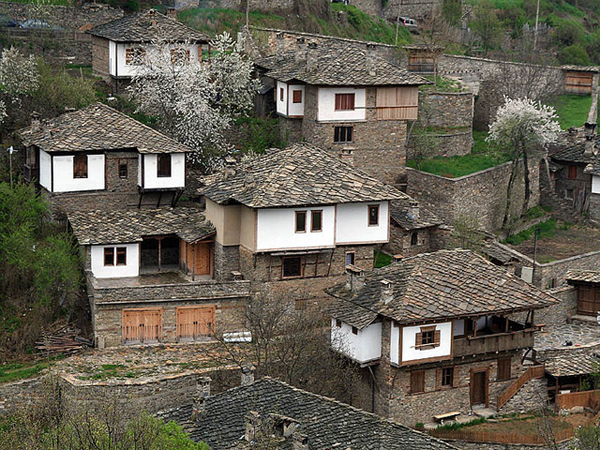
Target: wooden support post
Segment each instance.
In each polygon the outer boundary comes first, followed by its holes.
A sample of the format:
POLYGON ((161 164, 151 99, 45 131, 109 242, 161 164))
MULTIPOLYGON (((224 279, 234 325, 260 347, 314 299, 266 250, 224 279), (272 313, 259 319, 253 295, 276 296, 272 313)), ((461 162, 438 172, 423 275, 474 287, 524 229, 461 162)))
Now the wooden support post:
POLYGON ((509 318, 507 317, 505 317, 505 330, 503 331, 508 332, 509 330, 509 318))
POLYGON ((333 256, 334 251, 332 250, 330 254, 329 266, 328 267, 327 276, 331 275, 330 274, 332 264, 333 256))
MULTIPOLYGON (((192 281, 195 281, 195 269, 196 271, 195 250, 196 244, 192 244, 191 246, 192 260, 192 281)), ((186 248, 188 246, 187 242, 186 244, 186 248)))
MULTIPOLYGON (((268 279, 269 283, 271 281, 272 273, 272 256, 273 255, 269 254, 269 268, 268 279)), ((283 272, 283 256, 281 259, 282 269, 283 272)))
POLYGON ((315 265, 315 269, 314 276, 317 277, 318 275, 318 269, 319 257, 320 253, 317 253, 316 258, 315 265))

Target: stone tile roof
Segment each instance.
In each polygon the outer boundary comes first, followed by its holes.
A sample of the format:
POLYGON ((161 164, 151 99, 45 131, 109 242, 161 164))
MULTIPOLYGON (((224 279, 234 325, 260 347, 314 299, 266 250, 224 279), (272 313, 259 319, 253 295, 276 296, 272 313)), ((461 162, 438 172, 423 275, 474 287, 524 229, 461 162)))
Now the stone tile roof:
POLYGON ((338 86, 386 86, 431 84, 427 80, 375 55, 366 50, 354 45, 332 44, 326 46, 306 49, 306 57, 299 57, 297 52, 288 52, 282 55, 275 55, 264 58, 256 62, 257 66, 267 69, 267 76, 283 82, 288 82, 295 80, 313 85, 338 86))
POLYGON ((189 27, 176 20, 159 13, 152 9, 147 11, 126 16, 101 25, 97 26, 86 32, 93 35, 118 42, 150 42, 158 38, 163 38, 175 42, 189 41, 192 42, 208 42, 208 36, 189 27))
POLYGON ((569 281, 579 282, 594 283, 600 283, 600 271, 586 270, 569 270, 566 275, 566 280, 569 281))
POLYGON ((414 200, 404 199, 391 201, 390 217, 400 226, 407 231, 432 227, 442 224, 443 222, 429 210, 419 205, 418 207, 419 213, 418 217, 416 217, 410 213, 411 204, 414 200))
POLYGON ((555 304, 558 300, 534 286, 509 273, 471 251, 459 249, 417 255, 369 273, 362 288, 357 292, 352 292, 344 283, 325 290, 331 295, 339 299, 333 303, 331 311, 332 316, 361 329, 373 322, 380 315, 402 324, 419 323, 433 320, 507 313, 541 308, 555 304), (393 298, 387 305, 380 294, 383 279, 390 281, 393 287, 393 298))
POLYGON ((599 356, 587 354, 576 350, 571 351, 565 351, 551 355, 551 357, 544 362, 545 366, 545 371, 554 377, 558 377, 575 376, 589 374, 597 372, 600 367, 600 360, 599 356))
POLYGON ((213 449, 226 449, 237 448, 245 433, 245 415, 250 411, 258 412, 262 418, 272 414, 284 416, 300 423, 296 432, 307 437, 309 449, 379 450, 456 449, 454 446, 394 422, 334 400, 296 388, 274 379, 264 378, 250 385, 237 387, 208 398, 204 415, 197 423, 189 420, 192 410, 191 405, 159 414, 164 420, 175 420, 180 423, 194 441, 204 441, 213 449))
POLYGON ((281 207, 307 205, 317 205, 390 200, 408 198, 405 194, 371 176, 366 174, 327 152, 309 144, 299 143, 282 150, 276 149, 268 151, 266 155, 258 157, 237 166, 233 175, 222 174, 206 179, 208 185, 198 191, 214 202, 221 204, 236 202, 253 208, 281 207))
POLYGON ((512 261, 516 260, 516 256, 512 253, 510 248, 496 241, 493 241, 486 243, 482 246, 481 251, 486 256, 491 260, 500 264, 507 264, 512 261))
POLYGON ((154 236, 175 234, 188 243, 193 243, 216 232, 215 228, 205 217, 203 211, 195 208, 179 208, 140 209, 109 211, 80 211, 69 213, 67 218, 80 245, 92 245, 139 242, 145 236, 154 236))
MULTIPOLYGON (((596 165, 600 165, 600 157, 597 155, 585 155, 585 141, 565 147, 554 152, 550 155, 552 160, 562 162, 566 162, 584 164, 595 163, 596 165)), ((594 144, 597 150, 600 149, 600 136, 596 136, 594 144)))
POLYGON ((42 122, 39 127, 30 126, 18 132, 25 146, 34 145, 47 152, 71 152, 105 150, 134 149, 141 153, 171 153, 192 152, 192 149, 124 114, 102 103, 95 103, 85 108, 63 114, 51 120, 42 122))

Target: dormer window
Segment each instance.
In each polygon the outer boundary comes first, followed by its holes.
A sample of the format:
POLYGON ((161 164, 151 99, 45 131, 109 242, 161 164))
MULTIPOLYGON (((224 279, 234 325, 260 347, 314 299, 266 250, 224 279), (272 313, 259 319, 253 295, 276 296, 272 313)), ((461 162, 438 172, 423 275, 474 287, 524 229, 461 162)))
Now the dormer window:
POLYGON ((335 94, 335 111, 351 111, 355 110, 355 93, 345 93, 343 94, 335 94))
POLYGON ((73 178, 88 178, 88 169, 87 154, 75 154, 73 161, 73 178))
POLYGON ((157 177, 171 177, 171 154, 157 154, 157 177))

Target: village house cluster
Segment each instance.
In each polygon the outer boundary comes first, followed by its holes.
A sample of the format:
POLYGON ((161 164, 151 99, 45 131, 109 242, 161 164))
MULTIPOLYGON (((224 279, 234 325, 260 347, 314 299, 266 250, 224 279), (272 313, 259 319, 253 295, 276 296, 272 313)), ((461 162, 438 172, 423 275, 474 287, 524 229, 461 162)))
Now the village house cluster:
MULTIPOLYGON (((265 423, 275 424, 278 438, 294 449, 328 448, 341 441, 360 448, 454 448, 385 418, 408 425, 447 420, 482 409, 508 414, 537 408, 539 402, 524 385, 533 386, 548 399, 547 378, 557 385, 551 395, 557 400, 573 381, 560 373, 567 353, 545 355, 544 366, 536 356, 536 340, 541 331, 564 324, 574 316, 594 318, 600 309, 600 272, 595 264, 575 263, 559 275, 492 240, 480 252, 447 248, 450 237, 449 206, 436 207, 436 198, 445 196, 434 182, 419 185, 422 198, 409 197, 411 175, 406 173, 407 138, 421 111, 419 87, 431 83, 416 72, 426 72, 433 63, 422 48, 412 48, 408 62, 387 57, 388 48, 278 30, 270 32, 275 51, 256 58, 256 74, 264 84, 256 109, 279 116, 279 131, 291 145, 247 160, 227 158, 222 168, 191 183, 187 156, 194 150, 100 102, 44 122, 36 118, 19 135, 26 154, 24 176, 48 198, 55 216, 66 220, 84 255, 85 271, 96 348, 138 344, 208 341, 217 333, 251 339, 238 311, 254 296, 267 293, 297 309, 328 305, 331 347, 361 369, 354 405, 360 410, 266 378, 212 397, 199 391, 192 403, 164 414, 183 423, 195 440, 207 442, 215 448, 232 448, 240 438, 249 443, 265 423), (391 255, 391 265, 375 269, 378 254, 391 255), (366 443, 366 428, 376 437, 366 443), (180 201, 185 196, 199 201, 180 201)), ((156 29, 173 43, 190 44, 184 55, 174 48, 173 59, 202 60, 209 38, 155 11, 130 15, 91 29, 94 70, 119 90, 130 80, 137 61, 155 45, 156 29)), ((595 124, 590 123, 584 137, 573 135, 569 143, 550 150, 546 171, 537 169, 538 177, 547 176, 553 194, 567 201, 567 206, 600 221, 600 164, 595 124)), ((476 189, 459 193, 466 203, 487 202, 476 189)), ((583 373, 592 371, 596 356, 589 351, 583 373)), ((472 106, 473 95, 448 100, 472 106)), ((597 94, 598 72, 589 78, 597 94)))

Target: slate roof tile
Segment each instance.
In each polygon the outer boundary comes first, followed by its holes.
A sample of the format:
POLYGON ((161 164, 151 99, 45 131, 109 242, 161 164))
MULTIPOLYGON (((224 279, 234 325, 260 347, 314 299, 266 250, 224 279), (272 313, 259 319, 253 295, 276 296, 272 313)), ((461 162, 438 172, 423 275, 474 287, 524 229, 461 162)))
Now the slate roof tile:
POLYGON ((237 202, 252 208, 280 207, 306 205, 317 205, 402 199, 409 197, 405 194, 333 156, 327 152, 309 144, 300 143, 282 150, 275 149, 262 156, 253 159, 236 167, 234 175, 227 176, 222 173, 205 179, 207 186, 198 190, 207 197, 218 204, 237 202))
POLYGON ((139 242, 145 236, 161 236, 175 234, 188 243, 194 243, 216 232, 215 228, 206 218, 202 210, 191 208, 179 207, 175 208, 143 209, 108 211, 80 211, 69 213, 68 218, 74 234, 80 245, 94 245, 139 242))
POLYGON ((367 275, 364 286, 357 292, 353 292, 343 283, 325 290, 336 299, 331 308, 332 316, 361 329, 373 322, 377 316, 387 317, 401 324, 418 323, 425 321, 477 315, 498 314, 541 308, 555 304, 559 301, 534 286, 507 272, 471 251, 459 249, 417 255, 385 267, 375 270, 367 275), (393 284, 393 299, 386 305, 381 296, 381 282, 385 278, 393 284))
POLYGON ((600 283, 600 271, 584 270, 569 270, 566 275, 566 280, 569 281, 581 282, 594 283, 600 283))
POLYGON ((434 227, 443 223, 438 217, 429 210, 421 206, 418 206, 419 212, 419 216, 417 217, 411 215, 409 209, 413 200, 411 199, 392 200, 390 213, 393 220, 404 229, 409 231, 412 230, 434 227))
POLYGON ((411 450, 418 449, 443 450, 457 449, 454 446, 405 426, 334 400, 299 389, 270 378, 264 378, 250 385, 237 387, 208 398, 206 402, 205 414, 197 423, 189 420, 192 410, 191 406, 181 407, 158 415, 166 420, 177 420, 196 442, 204 441, 213 449, 230 449, 239 444, 245 433, 245 415, 250 411, 256 411, 263 417, 273 414, 285 416, 299 422, 297 433, 307 436, 310 449, 321 450, 336 448, 347 450, 411 450))
POLYGON ((159 13, 152 9, 147 11, 133 14, 97 26, 88 31, 89 34, 118 42, 150 42, 157 38, 157 35, 167 37, 170 41, 177 42, 187 41, 194 42, 208 42, 208 36, 189 27, 176 20, 159 13))
POLYGON ((46 152, 71 152, 103 150, 135 149, 140 153, 173 153, 192 152, 192 149, 124 114, 102 103, 95 103, 85 108, 63 114, 53 119, 41 123, 39 129, 30 126, 18 132, 25 146, 34 145, 46 152))
POLYGON ((580 351, 573 350, 569 350, 553 354, 544 362, 546 372, 555 377, 560 377, 584 375, 598 372, 600 365, 600 358, 596 355, 586 354, 580 351))

